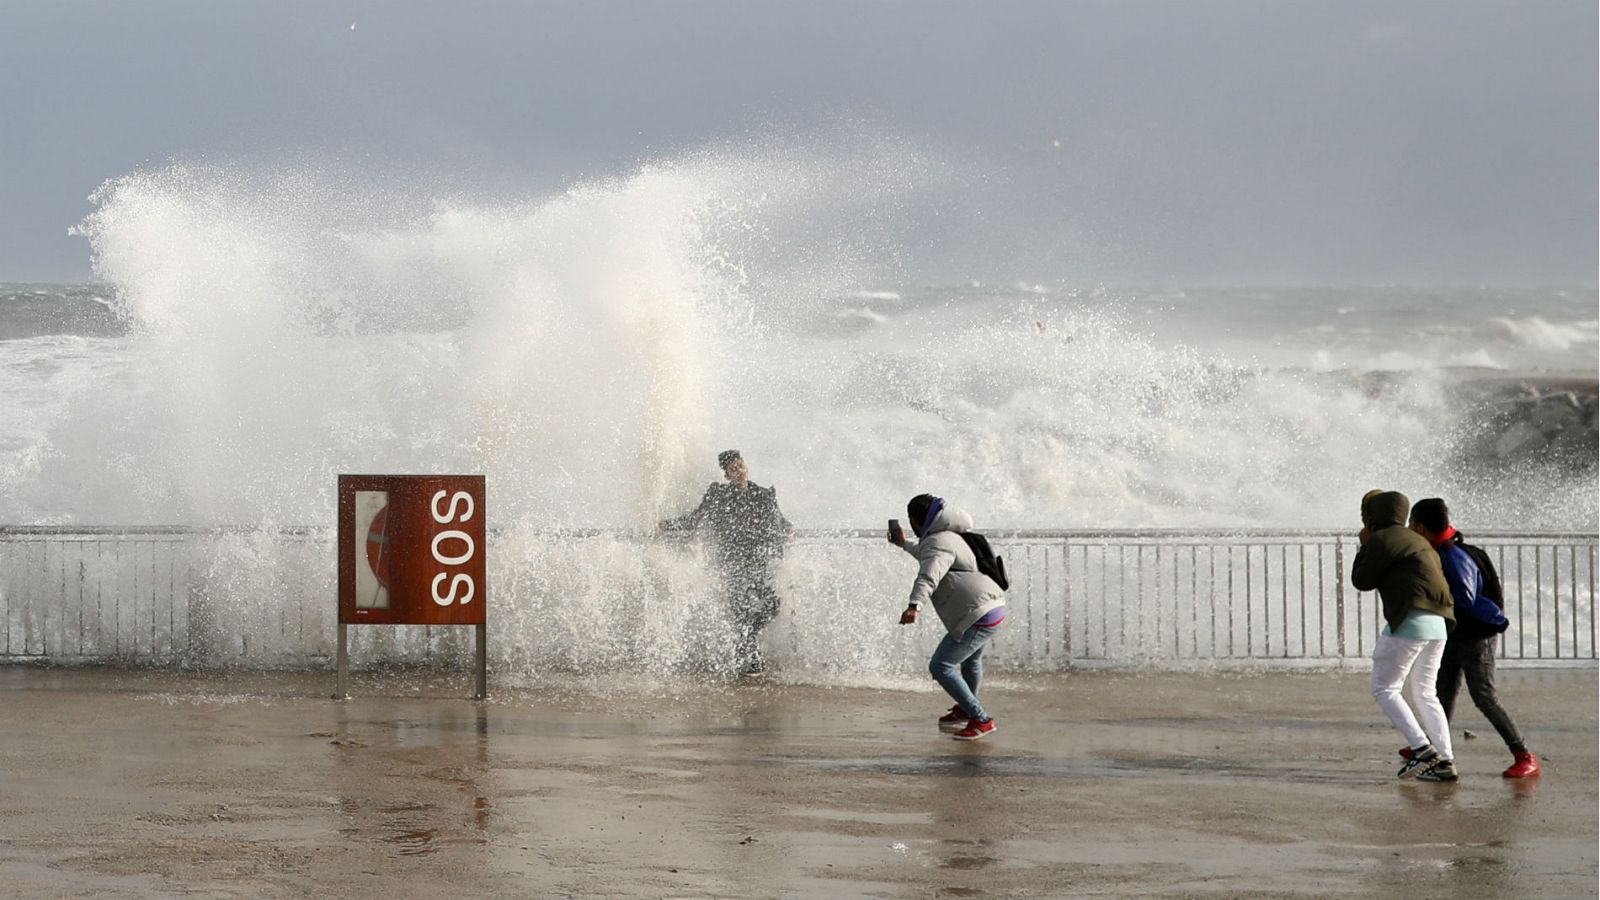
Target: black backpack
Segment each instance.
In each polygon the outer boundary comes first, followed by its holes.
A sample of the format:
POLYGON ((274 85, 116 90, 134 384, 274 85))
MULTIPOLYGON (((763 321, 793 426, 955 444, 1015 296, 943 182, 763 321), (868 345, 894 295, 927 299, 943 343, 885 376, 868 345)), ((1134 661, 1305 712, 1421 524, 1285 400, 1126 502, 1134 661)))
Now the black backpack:
POLYGON ((978 571, 992 579, 1003 590, 1008 590, 1009 584, 1002 557, 995 554, 987 540, 982 534, 971 532, 959 532, 960 536, 967 544, 975 556, 978 571))

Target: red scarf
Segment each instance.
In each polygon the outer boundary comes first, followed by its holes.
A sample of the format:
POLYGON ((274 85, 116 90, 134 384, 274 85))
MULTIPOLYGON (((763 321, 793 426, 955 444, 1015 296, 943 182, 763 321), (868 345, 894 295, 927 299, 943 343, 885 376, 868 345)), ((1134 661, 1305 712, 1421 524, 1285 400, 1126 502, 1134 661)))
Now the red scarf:
POLYGON ((1436 549, 1453 539, 1458 533, 1456 529, 1452 526, 1447 526, 1444 532, 1440 533, 1435 540, 1431 542, 1432 546, 1436 549))

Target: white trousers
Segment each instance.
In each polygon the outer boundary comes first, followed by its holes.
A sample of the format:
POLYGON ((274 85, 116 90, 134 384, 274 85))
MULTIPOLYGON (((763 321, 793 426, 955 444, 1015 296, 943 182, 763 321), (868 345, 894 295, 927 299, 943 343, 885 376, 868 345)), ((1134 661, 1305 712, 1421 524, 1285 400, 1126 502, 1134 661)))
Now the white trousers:
POLYGON ((1380 707, 1403 736, 1408 746, 1414 748, 1430 744, 1446 759, 1454 759, 1448 722, 1436 692, 1437 677, 1446 644, 1445 640, 1426 640, 1380 635, 1374 649, 1371 682, 1371 692, 1380 707), (1415 714, 1401 695, 1407 675, 1411 675, 1411 698, 1416 707, 1415 714))

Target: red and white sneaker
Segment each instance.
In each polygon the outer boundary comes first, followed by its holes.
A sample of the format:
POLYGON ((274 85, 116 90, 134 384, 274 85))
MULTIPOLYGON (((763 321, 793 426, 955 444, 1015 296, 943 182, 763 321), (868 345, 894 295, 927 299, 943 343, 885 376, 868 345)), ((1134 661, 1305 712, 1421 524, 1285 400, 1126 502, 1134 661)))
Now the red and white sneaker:
POLYGON ((1530 752, 1514 753, 1514 763, 1502 773, 1504 778, 1520 778, 1536 776, 1540 774, 1542 770, 1538 757, 1530 752))
POLYGON ((955 733, 964 729, 969 719, 960 709, 959 705, 953 705, 947 713, 939 718, 938 725, 941 733, 955 733))
POLYGON ((990 734, 996 730, 996 721, 992 718, 981 721, 970 720, 965 728, 953 735, 953 739, 967 741, 978 740, 990 734))

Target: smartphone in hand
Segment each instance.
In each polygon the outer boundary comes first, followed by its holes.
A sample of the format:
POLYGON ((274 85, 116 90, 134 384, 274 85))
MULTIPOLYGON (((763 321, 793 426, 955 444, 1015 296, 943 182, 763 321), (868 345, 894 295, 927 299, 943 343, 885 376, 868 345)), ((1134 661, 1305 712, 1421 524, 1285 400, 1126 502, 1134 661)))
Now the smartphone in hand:
POLYGON ((897 519, 888 519, 888 541, 899 546, 904 544, 904 536, 900 524, 897 519))

